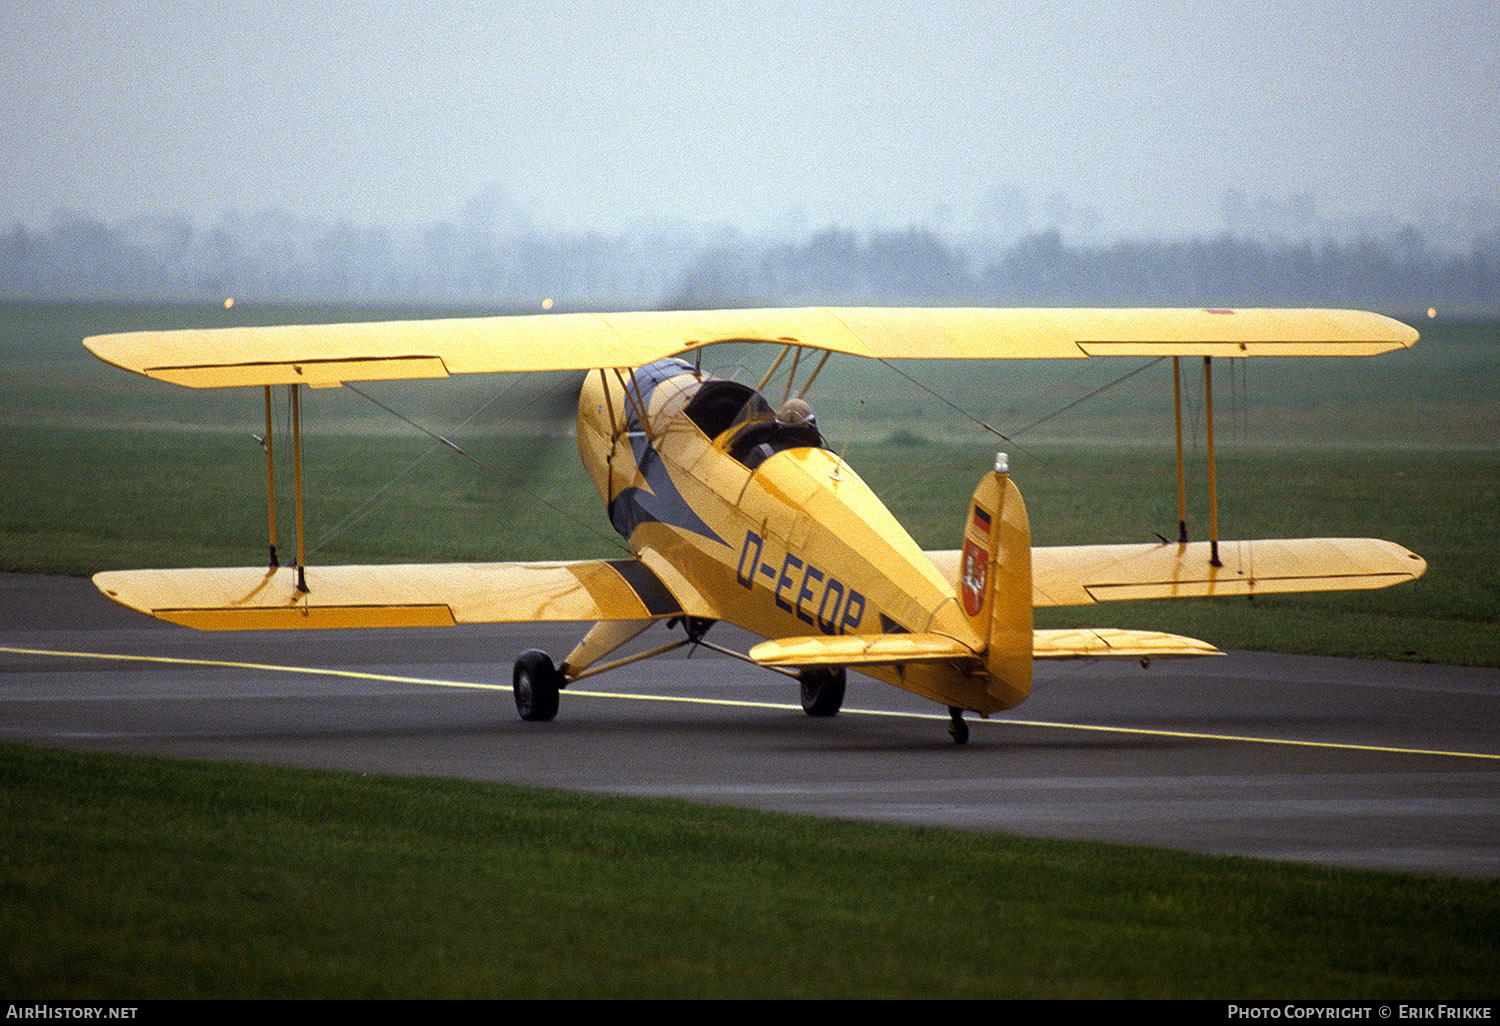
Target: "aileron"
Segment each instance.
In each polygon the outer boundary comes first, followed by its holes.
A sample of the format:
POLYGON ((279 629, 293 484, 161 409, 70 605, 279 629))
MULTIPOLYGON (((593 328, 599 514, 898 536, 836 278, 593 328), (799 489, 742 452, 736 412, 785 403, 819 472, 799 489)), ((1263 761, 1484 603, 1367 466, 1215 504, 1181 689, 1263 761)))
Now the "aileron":
POLYGON ((169 383, 198 388, 304 384, 313 387, 330 387, 353 381, 404 380, 449 377, 446 366, 441 358, 432 356, 406 356, 292 361, 148 368, 143 371, 146 375, 169 383))

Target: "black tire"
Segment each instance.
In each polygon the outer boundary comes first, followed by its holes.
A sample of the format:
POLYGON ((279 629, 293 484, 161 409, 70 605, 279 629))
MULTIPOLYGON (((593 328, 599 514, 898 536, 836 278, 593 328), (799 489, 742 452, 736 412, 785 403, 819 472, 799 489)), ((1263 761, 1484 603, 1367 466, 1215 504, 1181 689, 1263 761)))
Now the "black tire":
POLYGON ((522 720, 537 722, 554 720, 559 708, 559 692, 563 684, 562 676, 556 669, 550 657, 541 650, 526 650, 516 661, 513 674, 513 689, 517 710, 522 720))
POLYGON ((833 717, 840 711, 846 692, 846 674, 843 668, 831 670, 820 668, 803 670, 799 675, 802 706, 807 715, 815 717, 833 717))

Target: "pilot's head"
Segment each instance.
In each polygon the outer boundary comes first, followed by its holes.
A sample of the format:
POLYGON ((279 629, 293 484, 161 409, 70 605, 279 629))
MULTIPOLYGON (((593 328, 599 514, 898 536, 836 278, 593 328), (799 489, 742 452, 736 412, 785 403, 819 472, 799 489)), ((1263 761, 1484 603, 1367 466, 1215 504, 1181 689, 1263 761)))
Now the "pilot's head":
POLYGON ((816 425, 816 416, 807 402, 797 396, 786 400, 781 407, 777 415, 778 422, 786 426, 816 425))

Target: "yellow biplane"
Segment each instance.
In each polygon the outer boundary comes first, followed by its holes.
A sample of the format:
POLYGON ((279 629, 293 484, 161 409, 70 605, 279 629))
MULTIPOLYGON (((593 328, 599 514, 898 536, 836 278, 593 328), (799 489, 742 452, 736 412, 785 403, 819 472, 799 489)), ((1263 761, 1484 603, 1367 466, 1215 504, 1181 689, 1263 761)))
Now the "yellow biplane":
MULTIPOLYGON (((112 365, 196 389, 250 385, 265 390, 271 549, 269 568, 112 571, 94 579, 113 600, 169 621, 202 629, 381 627, 491 622, 576 621, 594 624, 560 664, 535 649, 521 654, 512 674, 517 708, 523 720, 548 721, 558 713, 560 691, 572 682, 686 644, 700 644, 800 679, 802 705, 810 716, 834 716, 843 701, 848 667, 948 706, 953 739, 966 741, 965 710, 985 715, 1014 706, 1028 696, 1034 659, 1214 655, 1213 645, 1172 634, 1115 629, 1033 630, 1033 607, 1134 599, 1375 588, 1417 578, 1426 563, 1397 544, 1371 539, 1219 541, 1214 511, 1211 384, 1207 396, 1211 538, 1142 544, 1032 548, 1024 504, 1001 453, 955 518, 957 549, 924 552, 820 433, 806 395, 831 353, 887 359, 1166 357, 1211 360, 1215 357, 1371 355, 1414 345, 1418 333, 1402 323, 1370 313, 1321 310, 1063 310, 812 308, 556 315, 134 333, 91 337, 86 346, 112 365), (577 440, 582 461, 633 557, 568 562, 305 567, 302 549, 300 387, 469 373, 587 370, 578 403, 577 440), (297 503, 297 565, 278 566, 271 415, 272 387, 289 386, 297 503), (711 376, 683 358, 721 341, 781 347, 758 387, 711 376), (606 663, 606 657, 662 619, 685 633, 674 643, 606 663), (769 639, 737 654, 704 640, 705 631, 721 620, 769 639), (788 355, 792 357, 779 406, 761 394, 788 355)), ((1181 511, 1181 387, 1177 388, 1179 505, 1181 511)))

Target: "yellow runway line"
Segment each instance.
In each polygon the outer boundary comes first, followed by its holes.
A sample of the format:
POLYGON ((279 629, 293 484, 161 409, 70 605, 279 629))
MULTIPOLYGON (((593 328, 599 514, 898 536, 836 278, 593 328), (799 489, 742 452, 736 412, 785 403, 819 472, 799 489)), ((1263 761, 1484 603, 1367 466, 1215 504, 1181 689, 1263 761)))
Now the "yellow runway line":
MULTIPOLYGON (((970 723, 1180 739, 1300 747, 1320 749, 1500 761, 1500 754, 1303 740, 1115 726, 1068 723, 1002 717, 987 719, 972 719, 970 723)), ((510 685, 457 681, 271 664, 140 655, 19 648, 0 646, 0 653, 82 659, 126 661, 253 670, 407 684, 468 689, 510 691, 510 685)), ((798 710, 799 704, 682 696, 657 695, 568 689, 569 696, 632 701, 665 702, 735 708, 756 708, 774 710, 798 710)), ((844 708, 839 715, 948 720, 948 715, 844 708)))

